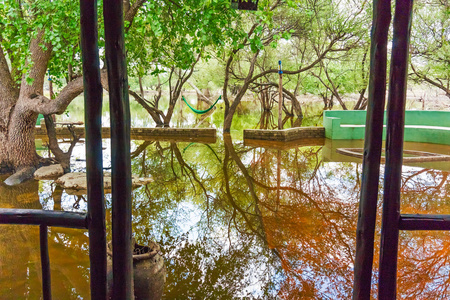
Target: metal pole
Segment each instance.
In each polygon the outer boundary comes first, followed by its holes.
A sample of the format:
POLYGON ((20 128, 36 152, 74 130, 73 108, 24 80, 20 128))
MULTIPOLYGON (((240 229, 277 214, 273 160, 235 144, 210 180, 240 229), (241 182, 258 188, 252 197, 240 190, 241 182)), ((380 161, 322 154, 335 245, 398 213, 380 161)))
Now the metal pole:
POLYGON ((280 59, 279 64, 279 98, 278 117, 278 128, 279 130, 283 129, 282 120, 282 114, 283 100, 283 96, 282 77, 282 73, 283 75, 282 68, 282 64, 280 59))
POLYGON ((281 150, 278 150, 277 153, 277 196, 276 207, 275 211, 278 212, 280 204, 281 192, 281 150))
POLYGON ((364 147, 362 179, 358 218, 356 237, 356 254, 354 270, 353 300, 359 300, 370 299, 371 290, 374 244, 374 237, 376 222, 379 177, 379 173, 382 144, 382 139, 386 86, 387 45, 389 28, 391 19, 391 15, 390 0, 374 0, 373 5, 373 19, 371 37, 371 52, 369 85, 364 147))
POLYGON ((413 2, 412 0, 397 0, 395 8, 393 39, 393 46, 391 60, 388 104, 387 113, 386 163, 385 177, 384 182, 384 193, 380 251, 379 290, 379 299, 396 299, 396 284, 399 228, 400 212, 400 195, 401 181, 405 111, 409 47, 413 2))
POLYGON ((90 270, 91 279, 90 283, 91 291, 91 299, 106 299, 106 271, 106 240, 105 209, 103 183, 102 138, 101 134, 102 88, 100 74, 98 44, 97 1, 85 0, 80 0, 81 45, 83 69, 85 112, 86 150, 87 192, 88 200, 88 215, 90 270))
POLYGON ((112 190, 112 217, 113 271, 113 300, 126 300, 133 299, 133 272, 131 246, 132 235, 131 226, 131 169, 130 146, 130 115, 128 91, 128 84, 125 53, 123 13, 123 0, 104 0, 105 46, 106 62, 108 74, 108 80, 110 104, 111 136, 112 190))
POLYGON ((49 70, 48 75, 49 91, 49 97, 50 99, 54 99, 53 87, 53 83, 50 72, 49 70))
POLYGON ((47 237, 48 227, 45 225, 39 225, 40 233, 40 250, 41 260, 42 278, 43 300, 52 300, 51 293, 51 282, 50 263, 48 249, 48 235, 47 237))

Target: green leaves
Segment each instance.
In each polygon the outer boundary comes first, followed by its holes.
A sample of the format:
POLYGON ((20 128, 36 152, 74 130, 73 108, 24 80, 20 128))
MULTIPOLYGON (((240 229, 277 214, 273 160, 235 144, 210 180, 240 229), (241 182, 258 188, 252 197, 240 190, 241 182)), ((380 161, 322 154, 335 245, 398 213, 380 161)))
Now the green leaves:
POLYGON ((26 77, 26 82, 28 85, 32 85, 32 84, 34 81, 34 79, 29 77, 26 77))
POLYGON ((414 19, 412 25, 411 48, 411 61, 414 68, 413 70, 414 74, 413 79, 419 82, 426 82, 442 90, 448 95, 450 82, 450 20, 449 16, 450 8, 449 4, 441 1, 431 1, 431 4, 419 2, 415 7, 414 19))
POLYGON ((184 69, 190 68, 200 54, 202 59, 208 59, 214 53, 222 51, 227 42, 232 22, 237 17, 237 13, 230 8, 229 0, 188 0, 180 1, 158 0, 146 2, 135 18, 126 41, 131 74, 136 74, 139 66, 149 70, 157 65, 168 68, 174 67, 184 69))
MULTIPOLYGON (((0 14, 2 19, 0 44, 8 54, 12 69, 18 71, 15 80, 20 80, 21 74, 27 72, 27 61, 30 54, 29 49, 31 38, 35 37, 38 32, 44 32, 44 38, 43 42, 40 46, 45 51, 52 50, 52 55, 48 67, 52 69, 52 73, 58 77, 62 77, 66 72, 68 64, 79 65, 79 57, 75 59, 77 53, 79 53, 78 45, 79 41, 79 9, 77 1, 64 0, 52 1, 15 1, 9 0, 0 2, 0 14)), ((29 79, 26 83, 30 84, 29 79)))

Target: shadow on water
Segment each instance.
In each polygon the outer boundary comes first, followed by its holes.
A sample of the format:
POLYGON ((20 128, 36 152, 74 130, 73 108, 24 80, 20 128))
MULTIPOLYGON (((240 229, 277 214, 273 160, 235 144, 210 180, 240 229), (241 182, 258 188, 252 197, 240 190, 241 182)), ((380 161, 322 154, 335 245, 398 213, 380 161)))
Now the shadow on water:
MULTIPOLYGON (((359 161, 330 161, 327 141, 304 147, 292 144, 289 148, 253 145, 247 146, 226 134, 213 145, 152 141, 133 141, 132 164, 133 174, 144 177, 152 177, 154 181, 133 191, 133 229, 137 242, 144 243, 150 239, 158 242, 162 247, 168 273, 164 299, 235 299, 245 297, 257 299, 350 299, 353 278, 353 264, 361 166, 359 161)), ((448 261, 450 254, 450 237, 448 232, 402 232, 400 242, 398 298, 425 299, 443 299, 450 295, 450 283, 448 261)), ((38 228, 31 226, 0 226, 0 265, 0 299, 34 299, 40 296, 40 274, 38 228)), ((84 231, 52 228, 49 235, 53 293, 55 299, 89 299, 88 240, 84 231)), ((402 212, 450 214, 450 181, 448 172, 405 165, 402 180, 402 212)), ((49 181, 31 181, 16 188, 0 185, 0 206, 7 207, 85 210, 85 200, 70 195, 49 181)), ((110 214, 110 196, 106 195, 108 217, 110 214)), ((375 252, 378 253, 379 227, 375 252)))

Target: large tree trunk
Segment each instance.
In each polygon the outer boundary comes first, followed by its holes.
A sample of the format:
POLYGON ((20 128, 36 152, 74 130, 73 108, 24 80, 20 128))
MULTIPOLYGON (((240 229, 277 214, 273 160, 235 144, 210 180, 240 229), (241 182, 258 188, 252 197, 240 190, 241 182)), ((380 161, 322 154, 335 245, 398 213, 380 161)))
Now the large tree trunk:
POLYGON ((2 128, 1 135, 3 139, 0 144, 0 152, 2 155, 3 172, 16 172, 4 181, 9 185, 14 185, 19 184, 31 178, 39 162, 39 158, 36 152, 35 143, 35 133, 34 131, 38 113, 29 110, 21 104, 21 97, 19 97, 18 102, 11 112, 9 119, 9 126, 6 128, 2 128))
MULTIPOLYGON (((51 45, 43 43, 43 30, 37 34, 36 38, 31 40, 30 47, 31 56, 27 64, 33 64, 28 73, 23 74, 20 89, 20 93, 11 93, 6 90, 4 95, 2 92, 2 97, 11 97, 16 96, 16 99, 9 100, 15 102, 15 106, 8 109, 8 107, 2 107, 1 115, 3 124, 7 123, 7 126, 0 129, 4 135, 5 143, 0 144, 0 153, 4 154, 2 161, 13 171, 18 171, 26 168, 33 169, 37 166, 38 158, 35 148, 35 141, 34 130, 38 113, 29 108, 29 103, 34 102, 38 95, 43 93, 43 85, 48 62, 51 54, 51 45), (33 80, 31 84, 27 84, 27 76, 33 80), (40 44, 45 44, 47 51, 43 50, 40 44)), ((24 174, 18 174, 22 177, 4 181, 9 184, 16 184, 25 181, 24 174)), ((6 82, 12 78, 3 73, 1 79, 2 83, 6 82)), ((30 175, 30 170, 25 173, 30 175)), ((0 57, 0 61, 4 59, 4 57, 0 57)))
POLYGON ((43 32, 39 32, 36 37, 30 41, 30 55, 28 59, 29 71, 22 76, 20 88, 14 86, 9 70, 4 67, 6 60, 1 51, 0 55, 0 157, 5 172, 16 172, 4 182, 10 185, 18 184, 32 177, 33 173, 39 162, 39 157, 36 152, 35 145, 35 127, 38 113, 47 114, 62 113, 71 101, 83 91, 82 78, 71 81, 60 93, 57 99, 49 99, 43 96, 43 85, 48 62, 51 56, 52 50, 51 45, 45 43, 46 51, 41 46, 43 39, 43 32), (33 79, 31 84, 27 83, 27 78, 33 79))
MULTIPOLYGON (((35 137, 34 130, 38 114, 28 110, 18 104, 13 111, 10 120, 8 143, 5 145, 1 145, 0 147, 4 146, 8 147, 9 159, 12 167, 16 170, 22 166, 36 167, 38 163, 38 158, 35 147, 35 137)), ((20 97, 18 102, 20 103, 20 97)))
MULTIPOLYGON (((26 58, 26 64, 20 87, 16 82, 17 78, 12 74, 18 74, 19 69, 11 69, 2 46, 0 45, 0 165, 1 171, 16 172, 4 182, 13 186, 32 177, 34 169, 38 166, 39 158, 35 149, 35 126, 38 114, 49 115, 63 113, 71 101, 77 96, 83 92, 83 77, 72 78, 55 99, 49 99, 43 95, 43 86, 48 63, 53 53, 52 45, 46 43, 44 38, 45 30, 38 30, 36 36, 31 39, 29 46, 29 54, 26 58)), ((135 15, 146 0, 135 0, 131 6, 130 1, 125 1, 124 19, 131 24, 135 15)))
POLYGON ((7 147, 8 141, 8 127, 11 111, 15 104, 18 98, 19 94, 19 89, 15 84, 13 80, 5 57, 2 49, 0 46, 0 160, 3 168, 9 168, 11 164, 9 162, 9 152, 7 147))

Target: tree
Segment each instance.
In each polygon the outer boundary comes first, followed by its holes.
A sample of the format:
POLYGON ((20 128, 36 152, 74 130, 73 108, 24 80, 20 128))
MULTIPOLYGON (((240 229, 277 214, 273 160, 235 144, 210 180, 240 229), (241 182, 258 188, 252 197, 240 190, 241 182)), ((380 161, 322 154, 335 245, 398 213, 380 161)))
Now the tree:
MULTIPOLYGON (((12 184, 17 184, 30 177, 40 161, 35 149, 34 128, 38 114, 49 115, 63 113, 70 102, 83 91, 83 80, 81 76, 73 76, 73 72, 80 69, 79 40, 79 10, 77 1, 64 0, 60 1, 11 1, 0 2, 0 14, 2 18, 0 26, 0 162, 5 169, 17 172, 5 182, 12 184), (46 98, 43 93, 43 85, 48 68, 58 78, 68 77, 69 80, 54 99, 46 98)), ((132 3, 125 1, 124 19, 130 23, 145 0, 137 0, 132 3)))
POLYGON ((336 57, 329 58, 320 63, 319 71, 312 71, 309 73, 320 82, 311 92, 320 94, 324 102, 324 109, 332 109, 334 104, 333 99, 338 101, 343 110, 349 109, 344 101, 344 95, 356 92, 358 93, 358 98, 352 109, 355 110, 362 110, 366 108, 368 99, 364 96, 368 87, 368 77, 369 73, 368 66, 368 57, 369 43, 366 38, 366 42, 362 43, 336 57), (323 89, 316 87, 318 86, 323 86, 323 89))
POLYGON ((194 72, 194 68, 200 60, 207 61, 213 53, 220 52, 229 37, 229 29, 238 14, 230 8, 230 0, 221 0, 217 1, 203 0, 170 1, 160 0, 146 3, 134 21, 135 26, 130 30, 130 35, 139 39, 139 42, 129 40, 129 48, 139 48, 134 51, 136 64, 130 68, 138 76, 149 74, 156 76, 164 73, 167 78, 165 85, 169 87, 169 104, 165 112, 160 106, 161 92, 161 82, 157 89, 159 93, 151 101, 133 91, 131 95, 144 107, 158 126, 169 126, 177 102, 185 85, 194 72))
POLYGON ((434 0, 430 1, 419 1, 416 6, 413 23, 411 43, 411 61, 412 77, 415 81, 424 82, 443 91, 447 97, 450 97, 450 2, 447 0, 434 0))
MULTIPOLYGON (((275 77, 278 72, 277 66, 277 59, 263 61, 272 48, 280 47, 279 44, 283 44, 283 48, 288 50, 283 52, 287 67, 283 67, 283 75, 288 78, 293 77, 292 81, 297 83, 299 74, 304 73, 317 67, 326 59, 331 59, 333 53, 344 52, 356 47, 364 34, 364 30, 359 24, 365 17, 362 13, 354 14, 350 8, 354 8, 354 4, 343 1, 333 1, 329 0, 317 1, 264 1, 265 6, 252 17, 247 25, 247 33, 242 35, 231 46, 225 58, 225 79, 223 93, 225 105, 224 133, 230 131, 232 120, 237 107, 250 86, 258 86, 261 80, 270 85, 277 86, 275 77), (229 98, 228 91, 232 80, 240 82, 240 86, 233 100, 229 98), (289 52, 298 43, 297 48, 301 56, 300 60, 289 52), (284 41, 280 41, 284 37, 284 41)), ((294 97, 289 97, 297 108, 297 114, 302 115, 294 93, 294 97)), ((366 1, 357 6, 360 12, 365 8, 366 1)), ((284 93, 288 93, 285 88, 284 93)))

